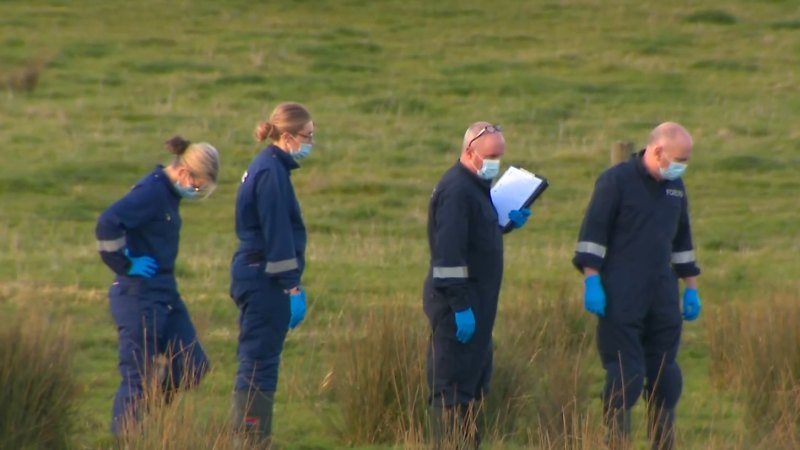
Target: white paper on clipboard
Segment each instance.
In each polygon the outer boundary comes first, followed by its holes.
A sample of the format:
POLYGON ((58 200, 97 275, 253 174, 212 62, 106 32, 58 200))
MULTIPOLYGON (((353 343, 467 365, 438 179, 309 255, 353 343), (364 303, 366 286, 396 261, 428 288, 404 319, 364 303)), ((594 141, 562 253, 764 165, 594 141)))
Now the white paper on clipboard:
POLYGON ((540 186, 547 181, 538 177, 529 171, 511 166, 506 171, 491 189, 491 198, 497 212, 499 225, 504 228, 510 222, 509 213, 513 210, 519 209, 525 206, 540 186))

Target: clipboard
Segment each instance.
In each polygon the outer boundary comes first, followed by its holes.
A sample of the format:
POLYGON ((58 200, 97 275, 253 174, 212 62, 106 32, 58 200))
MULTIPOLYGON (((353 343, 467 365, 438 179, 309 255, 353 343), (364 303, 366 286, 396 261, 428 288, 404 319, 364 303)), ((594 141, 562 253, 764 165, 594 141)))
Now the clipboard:
POLYGON ((503 231, 509 231, 512 225, 508 215, 511 210, 530 207, 547 188, 549 184, 546 178, 534 174, 524 169, 510 166, 491 189, 491 196, 492 202, 498 215, 498 222, 503 231))

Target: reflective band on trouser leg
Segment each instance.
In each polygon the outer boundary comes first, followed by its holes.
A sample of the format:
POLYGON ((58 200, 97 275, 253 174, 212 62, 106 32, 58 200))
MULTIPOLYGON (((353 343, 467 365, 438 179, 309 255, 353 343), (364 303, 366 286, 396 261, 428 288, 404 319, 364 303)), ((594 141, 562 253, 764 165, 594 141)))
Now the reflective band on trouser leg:
POLYGON ((274 274, 288 271, 299 268, 298 262, 296 258, 289 259, 278 261, 268 261, 265 268, 265 272, 270 274, 274 274))
POLYGON ((124 248, 126 244, 126 240, 125 236, 124 236, 114 240, 98 240, 97 245, 98 251, 109 252, 114 252, 124 248))
POLYGON ((433 278, 468 278, 468 270, 467 266, 458 266, 456 267, 433 267, 433 278))
POLYGON ((695 261, 695 254, 693 250, 677 252, 672 253, 671 260, 672 264, 681 264, 690 263, 695 261))
POLYGON ((599 257, 604 259, 607 249, 605 246, 592 242, 586 241, 580 241, 577 245, 576 251, 580 253, 588 253, 599 257))

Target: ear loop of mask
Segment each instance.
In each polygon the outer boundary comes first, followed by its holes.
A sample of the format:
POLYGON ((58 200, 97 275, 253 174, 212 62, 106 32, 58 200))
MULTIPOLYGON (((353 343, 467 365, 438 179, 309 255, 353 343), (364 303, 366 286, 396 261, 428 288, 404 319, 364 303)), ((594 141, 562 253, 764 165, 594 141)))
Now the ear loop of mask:
POLYGON ((301 143, 299 141, 296 136, 287 132, 286 135, 293 140, 298 144, 298 148, 297 149, 293 149, 289 148, 287 149, 291 155, 292 154, 298 152, 300 148, 299 147, 301 143))
POLYGON ((473 168, 476 172, 480 171, 483 165, 483 162, 485 158, 481 157, 478 153, 474 148, 470 147, 471 152, 472 151, 473 155, 478 157, 478 158, 481 162, 481 168, 479 168, 475 165, 474 160, 473 158, 470 158, 470 163, 472 164, 473 168))

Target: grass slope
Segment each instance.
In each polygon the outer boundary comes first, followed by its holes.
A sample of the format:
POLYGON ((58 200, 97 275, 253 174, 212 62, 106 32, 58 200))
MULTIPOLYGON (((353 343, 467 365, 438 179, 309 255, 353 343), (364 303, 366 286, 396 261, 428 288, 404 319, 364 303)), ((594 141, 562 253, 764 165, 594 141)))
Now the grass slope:
MULTIPOLYGON (((178 280, 215 368, 197 395, 203 398, 201 415, 225 417, 235 368, 236 310, 227 295, 228 263, 235 244, 232 219, 234 198, 241 174, 258 148, 252 140, 252 127, 280 100, 298 100, 313 110, 318 137, 314 155, 293 178, 310 232, 307 278, 311 306, 306 322, 288 338, 276 415, 277 439, 295 448, 328 448, 340 444, 322 419, 337 407, 318 394, 329 364, 325 353, 333 336, 359 330, 336 326, 338 317, 362 314, 375 305, 396 303, 417 309, 427 260, 424 230, 428 195, 439 176, 455 160, 462 133, 470 122, 484 119, 505 125, 508 150, 504 163, 520 165, 547 176, 552 184, 526 229, 507 238, 507 268, 499 324, 508 318, 510 305, 522 305, 531 296, 580 302, 580 282, 569 263, 578 226, 596 175, 607 165, 610 145, 621 138, 642 145, 648 131, 661 120, 680 120, 695 136, 696 153, 686 178, 703 275, 700 286, 707 316, 735 301, 757 306, 768 296, 797 296, 800 240, 797 226, 798 116, 800 109, 800 8, 794 0, 661 2, 580 0, 304 1, 78 1, 4 0, 0 5, 0 188, 0 315, 39 314, 74 323, 75 363, 83 390, 77 442, 81 449, 107 445, 106 424, 116 382, 116 338, 104 295, 112 277, 96 256, 93 233, 95 217, 156 163, 168 160, 160 143, 175 133, 212 143, 223 152, 221 182, 215 196, 200 205, 185 204, 178 280), (11 88, 11 82, 28 63, 47 61, 32 93, 11 88)), ((687 326, 682 356, 686 385, 680 409, 683 439, 694 449, 707 439, 724 442, 736 426, 741 404, 712 391, 703 319, 687 326)), ((426 326, 420 310, 413 327, 426 326)))

